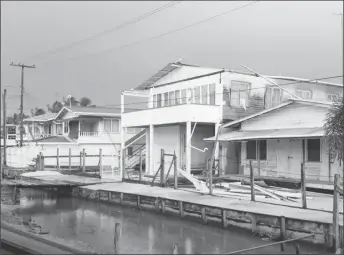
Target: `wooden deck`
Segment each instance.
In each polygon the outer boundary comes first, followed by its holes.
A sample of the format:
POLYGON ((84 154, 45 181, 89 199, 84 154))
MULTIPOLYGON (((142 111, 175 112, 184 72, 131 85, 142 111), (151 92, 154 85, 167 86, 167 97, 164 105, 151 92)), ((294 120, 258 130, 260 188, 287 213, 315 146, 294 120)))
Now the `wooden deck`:
POLYGON ((81 185, 61 181, 57 181, 49 180, 51 181, 37 180, 22 180, 18 179, 12 180, 8 180, 4 179, 1 183, 1 186, 15 186, 21 188, 27 187, 26 188, 32 187, 49 188, 68 187, 76 187, 81 185))

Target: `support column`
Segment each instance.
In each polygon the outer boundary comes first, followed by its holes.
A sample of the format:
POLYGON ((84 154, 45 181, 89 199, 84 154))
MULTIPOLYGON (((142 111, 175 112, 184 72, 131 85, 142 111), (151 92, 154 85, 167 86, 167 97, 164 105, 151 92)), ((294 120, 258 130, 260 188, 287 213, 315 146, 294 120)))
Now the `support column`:
MULTIPOLYGON (((219 143, 218 141, 215 145, 215 160, 218 160, 219 158, 219 143)), ((220 123, 216 123, 215 126, 215 131, 214 136, 216 136, 216 134, 218 131, 221 124, 220 123)))
POLYGON ((146 147, 145 164, 145 174, 149 174, 150 172, 150 154, 151 156, 150 151, 150 127, 146 128, 146 134, 145 138, 146 142, 146 147))
POLYGON ((186 161, 186 171, 187 173, 191 173, 191 149, 190 145, 191 133, 191 121, 187 121, 189 122, 186 122, 186 161))
POLYGON ((149 127, 149 172, 150 174, 154 173, 159 169, 154 169, 154 155, 153 151, 154 147, 154 127, 155 126, 151 125, 149 127))
POLYGON ((121 132, 121 141, 120 158, 120 178, 122 181, 124 177, 124 173, 125 169, 124 170, 125 164, 125 155, 124 151, 125 143, 125 131, 126 131, 124 127, 123 126, 123 122, 124 104, 124 96, 125 95, 121 94, 121 118, 120 122, 121 132))

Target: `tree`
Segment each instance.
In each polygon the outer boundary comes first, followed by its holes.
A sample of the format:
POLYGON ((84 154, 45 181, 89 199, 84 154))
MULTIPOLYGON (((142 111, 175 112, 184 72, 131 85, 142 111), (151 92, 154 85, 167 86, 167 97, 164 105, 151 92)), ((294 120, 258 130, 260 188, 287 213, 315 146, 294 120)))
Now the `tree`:
POLYGON ((36 108, 31 110, 31 112, 32 116, 36 116, 45 114, 47 112, 43 109, 41 108, 37 108, 36 106, 36 108))
MULTIPOLYGON (((12 116, 8 116, 6 122, 7 124, 11 124, 18 125, 20 124, 20 114, 16 113, 15 114, 14 112, 12 116)), ((28 118, 29 116, 25 114, 23 114, 23 119, 28 118)))
POLYGON ((326 121, 324 126, 325 130, 325 136, 329 146, 329 152, 333 161, 336 157, 341 163, 344 159, 344 102, 335 102, 326 117, 326 121))
POLYGON ((53 113, 58 113, 63 107, 63 103, 59 101, 55 101, 50 108, 50 105, 47 105, 48 110, 53 113))
POLYGON ((92 104, 92 103, 91 99, 90 99, 86 97, 82 97, 79 102, 80 106, 85 107, 86 107, 92 104))

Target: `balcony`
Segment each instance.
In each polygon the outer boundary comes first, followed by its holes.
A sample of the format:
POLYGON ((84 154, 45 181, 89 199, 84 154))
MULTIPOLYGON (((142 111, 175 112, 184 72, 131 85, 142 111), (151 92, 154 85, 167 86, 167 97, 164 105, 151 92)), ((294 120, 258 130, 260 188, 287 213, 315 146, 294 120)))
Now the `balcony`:
POLYGON ((80 137, 91 137, 98 136, 101 134, 97 131, 80 131, 79 134, 80 137))
POLYGON ((221 121, 222 116, 222 107, 215 105, 188 104, 178 105, 156 108, 141 110, 132 112, 122 113, 122 127, 134 127, 154 125, 161 125, 166 124, 181 123, 189 121, 195 122, 206 123, 216 123, 221 121))

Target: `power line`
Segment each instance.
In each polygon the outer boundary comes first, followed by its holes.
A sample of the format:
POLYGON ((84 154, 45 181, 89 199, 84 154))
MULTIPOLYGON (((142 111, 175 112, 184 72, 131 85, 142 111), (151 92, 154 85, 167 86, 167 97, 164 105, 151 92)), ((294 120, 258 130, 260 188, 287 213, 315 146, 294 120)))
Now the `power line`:
POLYGON ((67 61, 69 61, 76 60, 80 58, 84 58, 100 54, 104 54, 115 50, 119 50, 135 45, 140 44, 144 42, 149 41, 168 35, 197 25, 208 21, 224 15, 246 7, 253 4, 257 3, 260 1, 255 1, 229 10, 210 17, 200 21, 191 24, 177 29, 171 30, 162 34, 145 39, 135 42, 124 45, 118 48, 112 48, 102 52, 88 54, 73 58, 67 59, 67 61))
POLYGON ((182 1, 173 1, 146 13, 126 22, 116 26, 110 29, 108 29, 92 36, 84 38, 84 39, 71 43, 55 49, 51 50, 48 51, 41 54, 38 54, 30 58, 30 59, 52 55, 54 54, 65 50, 76 46, 87 42, 115 31, 123 28, 127 26, 135 23, 139 21, 155 14, 173 6, 181 2, 182 1))
MULTIPOLYGON (((336 75, 338 76, 333 76, 320 78, 304 81, 291 82, 282 84, 279 84, 279 86, 283 86, 295 84, 310 82, 315 82, 317 81, 330 79, 344 77, 341 75, 336 75)), ((239 92, 250 91, 264 88, 269 87, 277 87, 274 85, 266 85, 268 86, 264 86, 253 88, 238 90, 231 90, 231 92, 239 92)), ((144 101, 140 102, 123 104, 124 105, 132 105, 147 104, 148 102, 149 101, 144 101)), ((121 107, 121 104, 118 104, 114 105, 104 105, 107 106, 111 106, 111 108, 114 108, 121 107)), ((179 98, 175 98, 175 100, 178 99, 183 100, 189 98, 187 97, 177 97, 179 98)), ((214 95, 225 94, 222 92, 218 92, 220 93, 212 93, 212 95, 214 95)), ((201 95, 199 96, 194 96, 194 98, 200 98, 203 96, 201 95)), ((159 101, 157 100, 153 100, 149 102, 157 102, 159 101)))

